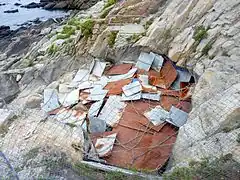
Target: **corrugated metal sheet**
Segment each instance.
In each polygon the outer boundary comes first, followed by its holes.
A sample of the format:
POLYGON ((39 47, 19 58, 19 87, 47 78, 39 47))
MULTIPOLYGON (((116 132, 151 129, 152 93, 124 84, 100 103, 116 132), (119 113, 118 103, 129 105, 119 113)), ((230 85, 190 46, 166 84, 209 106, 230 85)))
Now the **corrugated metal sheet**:
POLYGON ((183 126, 186 122, 188 117, 188 113, 185 112, 173 106, 172 106, 170 110, 170 119, 171 117, 170 121, 167 122, 169 122, 178 127, 179 127, 183 126))
POLYGON ((141 90, 142 92, 142 87, 139 81, 136 81, 131 83, 127 85, 125 85, 122 89, 123 91, 126 96, 131 96, 135 94, 140 92, 141 90))
POLYGON ((136 66, 137 68, 142 69, 146 71, 150 71, 149 70, 154 60, 155 56, 152 54, 147 53, 143 52, 142 51, 138 59, 136 66))
POLYGON ((56 89, 45 89, 44 92, 44 101, 42 107, 42 108, 45 112, 49 112, 56 109, 60 107, 57 91, 56 89))
POLYGON ((110 96, 107 101, 103 108, 98 117, 103 120, 109 125, 112 127, 116 125, 119 121, 122 115, 123 109, 125 108, 126 104, 123 102, 121 102, 121 96, 110 96))
POLYGON ((132 78, 137 71, 137 68, 132 68, 134 69, 131 69, 128 73, 120 75, 113 76, 109 76, 109 81, 112 82, 121 80, 126 79, 132 78))
POLYGON ((151 53, 154 57, 154 60, 152 66, 153 69, 159 72, 160 72, 161 69, 163 65, 164 59, 162 56, 151 52, 150 55, 151 53))
POLYGON ((115 65, 109 69, 109 72, 108 70, 107 75, 119 75, 128 73, 130 69, 131 69, 133 65, 131 64, 118 64, 120 65, 115 65))
POLYGON ((180 84, 182 82, 190 82, 192 76, 188 70, 182 68, 178 68, 177 71, 177 75, 178 73, 176 80, 174 82, 171 87, 176 90, 180 90, 181 89, 180 84))
POLYGON ((87 99, 87 100, 92 101, 98 101, 103 100, 106 96, 108 92, 108 90, 104 90, 100 89, 101 87, 100 88, 96 88, 92 89, 90 94, 87 99))
POLYGON ((95 146, 97 152, 100 158, 101 157, 105 157, 111 154, 111 152, 113 148, 113 146, 117 136, 117 133, 114 133, 112 134, 102 138, 97 139, 95 146))
POLYGON ((79 90, 77 89, 72 91, 71 92, 64 95, 59 99, 60 103, 65 107, 78 103, 79 99, 79 90))
POLYGON ((87 113, 83 111, 78 111, 70 109, 68 109, 64 108, 60 110, 54 117, 54 118, 60 122, 67 124, 67 123, 70 124, 75 124, 73 125, 81 126, 85 120, 87 113))
POLYGON ((93 69, 92 67, 92 72, 91 73, 96 76, 99 77, 101 77, 104 71, 106 66, 106 62, 101 62, 97 60, 94 60, 93 64, 94 63, 93 69))
POLYGON ((164 110, 161 106, 156 106, 155 108, 150 111, 145 112, 144 114, 149 120, 150 121, 156 126, 160 125, 161 124, 165 122, 163 121, 167 121, 165 120, 170 118, 169 112, 164 110))
POLYGON ((150 84, 161 88, 168 89, 175 80, 177 77, 177 72, 171 61, 167 60, 164 64, 158 76, 156 76, 152 75, 150 78, 150 84))
POLYGON ((170 110, 172 106, 176 106, 179 102, 179 99, 177 97, 169 96, 161 95, 161 101, 160 99, 161 105, 165 110, 170 111, 170 110))
POLYGON ((101 101, 95 102, 95 103, 91 105, 90 109, 88 111, 88 117, 90 117, 97 116, 99 112, 101 107, 102 107, 103 101, 104 100, 99 100, 101 101))
POLYGON ((87 81, 88 81, 90 74, 89 70, 85 69, 79 69, 75 76, 70 85, 78 87, 77 86, 81 83, 87 81))
POLYGON ((156 101, 160 101, 160 99, 161 93, 155 93, 157 94, 153 93, 142 93, 142 98, 145 99, 156 101))
POLYGON ((142 96, 142 95, 141 91, 140 93, 134 94, 130 96, 126 96, 123 92, 122 97, 122 99, 120 100, 125 101, 131 101, 140 100, 142 96))

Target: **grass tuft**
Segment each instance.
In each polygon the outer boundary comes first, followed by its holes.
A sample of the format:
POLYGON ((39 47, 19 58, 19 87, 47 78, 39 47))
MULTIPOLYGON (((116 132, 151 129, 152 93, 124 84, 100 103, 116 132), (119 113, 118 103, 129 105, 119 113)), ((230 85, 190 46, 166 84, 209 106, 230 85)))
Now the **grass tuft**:
POLYGON ((113 48, 115 43, 115 42, 118 32, 111 32, 109 36, 108 37, 108 44, 110 48, 113 48))
POLYGON ((108 0, 106 4, 104 5, 104 9, 105 9, 117 3, 117 0, 108 0))
POLYGON ((86 20, 82 23, 80 25, 81 30, 83 35, 84 35, 85 38, 91 37, 93 32, 94 22, 92 19, 88 19, 86 20))
POLYGON ((207 31, 209 30, 203 26, 199 26, 197 27, 196 27, 193 37, 193 39, 199 43, 202 41, 200 40, 207 38, 208 34, 207 31))

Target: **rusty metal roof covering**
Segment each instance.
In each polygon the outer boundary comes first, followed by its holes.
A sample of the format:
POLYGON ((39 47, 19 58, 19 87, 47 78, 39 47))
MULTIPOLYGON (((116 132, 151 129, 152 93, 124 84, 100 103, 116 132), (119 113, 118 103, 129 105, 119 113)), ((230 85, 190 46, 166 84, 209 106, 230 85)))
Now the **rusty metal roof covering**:
POLYGON ((122 94, 123 90, 122 92, 122 87, 130 83, 131 81, 131 79, 124 79, 122 80, 117 81, 113 82, 110 82, 106 85, 104 89, 108 90, 108 96, 113 95, 118 95, 122 94))
POLYGON ((131 69, 133 65, 131 64, 118 64, 120 65, 115 65, 109 69, 109 72, 108 70, 107 75, 119 75, 128 73, 130 69, 131 69))
POLYGON ((154 170, 159 168, 163 166, 169 157, 172 148, 175 142, 176 138, 176 134, 177 134, 175 129, 169 126, 164 126, 170 128, 163 133, 159 133, 155 135, 146 134, 146 133, 119 126, 113 129, 114 132, 118 132, 117 141, 114 146, 112 151, 111 156, 104 158, 109 164, 122 167, 127 167, 132 168, 154 170))
POLYGON ((150 84, 152 84, 152 85, 166 89, 168 89, 170 87, 177 77, 177 72, 173 65, 171 61, 167 60, 166 60, 158 76, 156 76, 152 75, 150 78, 150 84))

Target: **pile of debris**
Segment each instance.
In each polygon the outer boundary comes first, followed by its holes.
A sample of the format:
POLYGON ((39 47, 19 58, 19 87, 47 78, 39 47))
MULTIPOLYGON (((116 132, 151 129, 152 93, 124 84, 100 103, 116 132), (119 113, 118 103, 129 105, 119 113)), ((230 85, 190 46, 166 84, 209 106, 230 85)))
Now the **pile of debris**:
POLYGON ((94 60, 90 67, 86 69, 79 69, 74 78, 68 85, 60 85, 61 92, 58 93, 55 89, 44 89, 44 103, 42 107, 48 114, 54 116, 55 119, 63 123, 75 126, 80 126, 88 133, 92 143, 92 148, 86 152, 86 157, 91 158, 90 151, 96 153, 102 162, 112 165, 127 168, 133 168, 141 170, 155 170, 160 168, 165 164, 169 157, 177 136, 178 128, 183 125, 187 120, 188 114, 191 110, 191 98, 190 89, 194 84, 194 78, 188 70, 176 66, 168 57, 150 52, 151 53, 142 52, 139 57, 136 64, 128 62, 112 66, 105 62, 94 60))

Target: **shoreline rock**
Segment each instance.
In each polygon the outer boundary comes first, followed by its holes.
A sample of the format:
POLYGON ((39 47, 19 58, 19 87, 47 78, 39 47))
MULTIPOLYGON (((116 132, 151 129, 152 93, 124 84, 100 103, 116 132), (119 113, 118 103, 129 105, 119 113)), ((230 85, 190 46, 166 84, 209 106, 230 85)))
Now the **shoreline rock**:
POLYGON ((5 13, 15 13, 19 12, 18 9, 14 9, 12 10, 7 10, 3 12, 5 13))

